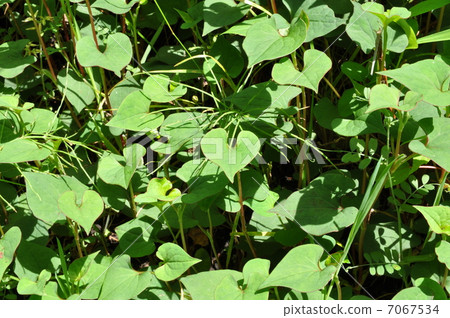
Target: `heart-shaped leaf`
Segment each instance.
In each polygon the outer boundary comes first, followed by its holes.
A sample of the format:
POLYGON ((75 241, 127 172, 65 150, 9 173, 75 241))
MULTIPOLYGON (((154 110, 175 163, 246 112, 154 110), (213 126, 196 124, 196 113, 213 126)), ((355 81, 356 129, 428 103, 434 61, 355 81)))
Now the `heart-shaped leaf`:
MULTIPOLYGON (((143 290, 149 286, 154 278, 150 271, 139 272, 133 269, 129 255, 121 255, 108 268, 104 277, 104 281, 99 298, 101 300, 121 300, 133 298, 140 294, 143 290)), ((102 276, 106 272, 104 271, 99 275, 102 276)))
POLYGON ((162 113, 158 112, 154 112, 150 113, 149 110, 151 101, 140 89, 139 91, 135 91, 125 97, 113 119, 107 124, 108 126, 121 128, 136 131, 149 131, 157 128, 164 122, 164 117, 162 113))
POLYGON ((260 142, 257 136, 251 132, 247 131, 241 131, 237 137, 235 145, 231 146, 227 143, 228 135, 225 129, 220 128, 209 131, 201 140, 201 148, 205 156, 211 161, 219 166, 223 170, 230 181, 233 182, 235 174, 249 164, 258 153, 261 146, 260 142))
POLYGON ((108 36, 106 47, 103 53, 98 50, 94 41, 91 36, 81 38, 77 43, 76 47, 78 60, 81 65, 85 67, 89 67, 98 66, 113 71, 118 76, 120 76, 120 71, 131 62, 132 54, 132 47, 128 36, 122 33, 115 33, 108 36))
POLYGON ((156 102, 165 103, 170 102, 186 94, 187 88, 180 84, 172 88, 175 83, 171 82, 170 78, 166 75, 150 75, 146 80, 143 87, 143 91, 152 101, 156 102))
POLYGON ((369 102, 369 106, 366 112, 368 113, 379 109, 386 108, 391 108, 398 105, 400 97, 400 92, 397 88, 393 87, 389 87, 388 85, 384 84, 378 84, 373 87, 370 92, 369 102))
POLYGON ((249 59, 249 67, 265 60, 272 60, 289 54, 293 52, 302 45, 306 38, 307 27, 304 21, 300 18, 296 18, 289 24, 280 14, 274 14, 271 18, 253 25, 249 29, 243 43, 243 47, 249 59))
POLYGON ((93 224, 98 217, 102 214, 104 206, 103 201, 99 194, 92 190, 86 190, 83 194, 80 202, 78 203, 75 191, 68 191, 64 193, 59 197, 58 202, 59 209, 68 217, 82 226, 85 230, 88 235, 93 224))
POLYGON ((17 292, 22 295, 43 295, 46 283, 49 281, 52 275, 49 271, 45 270, 42 270, 42 271, 39 275, 36 280, 33 280, 27 277, 23 277, 19 282, 17 286, 17 292))
POLYGON ((434 206, 430 207, 420 206, 413 206, 423 214, 429 225, 432 231, 438 234, 450 235, 450 207, 446 206, 434 206))
POLYGON ((10 42, 6 42, 0 45, 0 77, 9 78, 15 77, 23 72, 25 68, 36 61, 36 57, 32 56, 28 56, 24 57, 22 52, 29 41, 28 39, 23 39, 16 41, 10 42))
POLYGON ((318 90, 319 83, 326 73, 331 69, 332 65, 331 59, 323 52, 311 48, 304 53, 304 64, 302 72, 300 72, 295 68, 290 59, 287 58, 274 65, 272 72, 272 76, 275 81, 280 84, 303 86, 311 89, 317 92, 318 90))
POLYGON ((397 109, 401 111, 409 111, 415 108, 420 101, 424 97, 420 94, 412 91, 408 91, 405 95, 402 102, 400 99, 400 92, 397 88, 388 86, 385 84, 376 84, 371 90, 369 100, 369 106, 365 112, 368 113, 379 109, 388 108, 392 108, 397 109))
POLYGON ((159 247, 156 256, 163 261, 163 265, 159 267, 155 270, 155 274, 158 279, 165 281, 169 281, 173 280, 177 278, 181 275, 189 268, 202 260, 197 259, 190 256, 179 246, 173 243, 165 243, 159 247))
POLYGON ((275 268, 268 277, 259 287, 260 289, 268 287, 283 286, 302 292, 311 292, 323 288, 331 279, 336 270, 336 266, 328 266, 324 268, 320 268, 320 260, 325 250, 321 246, 312 244, 307 244, 296 247, 290 251, 286 255, 275 268))
POLYGON ((338 231, 350 225, 354 222, 358 209, 355 207, 343 207, 341 204, 341 198, 355 189, 356 185, 352 178, 346 176, 338 172, 331 171, 323 174, 312 181, 309 186, 293 193, 286 199, 278 203, 271 211, 283 216, 300 224, 303 230, 313 235, 319 236, 328 233, 338 231))
POLYGON ((378 74, 384 75, 393 79, 409 88, 411 90, 423 95, 423 100, 437 106, 448 106, 450 99, 450 92, 448 82, 450 75, 450 66, 447 61, 443 60, 441 56, 437 55, 434 60, 429 59, 420 61, 413 64, 404 64, 401 68, 380 72, 378 74))
POLYGON ((58 207, 58 199, 64 192, 72 190, 73 191, 80 195, 88 188, 76 178, 67 176, 56 175, 52 175, 44 173, 24 172, 23 174, 26 181, 26 191, 28 204, 35 217, 42 220, 52 226, 56 221, 66 219, 58 207))
POLYGON ((112 154, 108 154, 99 161, 97 174, 105 183, 118 185, 125 189, 127 189, 130 182, 138 166, 143 163, 142 158, 147 150, 142 145, 138 144, 133 144, 124 148, 124 157, 112 154))
POLYGON ((0 282, 6 269, 10 265, 13 260, 15 252, 21 240, 22 235, 21 231, 18 227, 14 226, 8 230, 0 240, 0 282))
POLYGON ((282 0, 290 12, 291 19, 301 15, 303 10, 307 16, 309 21, 309 25, 305 42, 309 42, 314 39, 329 33, 335 29, 344 22, 344 20, 336 17, 334 11, 328 6, 324 0, 305 0, 301 1, 295 0, 282 0))

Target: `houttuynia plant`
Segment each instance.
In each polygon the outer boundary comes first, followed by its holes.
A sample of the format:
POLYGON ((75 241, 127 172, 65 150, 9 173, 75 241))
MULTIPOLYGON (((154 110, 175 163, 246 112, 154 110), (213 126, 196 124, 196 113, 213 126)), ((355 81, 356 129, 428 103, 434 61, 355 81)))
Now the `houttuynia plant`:
POLYGON ((448 175, 450 168, 450 12, 447 0, 338 1, 324 0, 89 0, 2 0, 0 9, 0 92, 0 299, 285 299, 385 299, 408 300, 448 299, 450 288, 450 199, 448 175))

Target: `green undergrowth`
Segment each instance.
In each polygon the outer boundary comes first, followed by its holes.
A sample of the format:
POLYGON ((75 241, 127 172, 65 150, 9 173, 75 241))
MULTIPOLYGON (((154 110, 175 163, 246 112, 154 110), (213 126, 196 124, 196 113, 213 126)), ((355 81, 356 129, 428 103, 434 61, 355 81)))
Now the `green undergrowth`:
POLYGON ((408 300, 448 299, 450 287, 450 201, 448 175, 450 168, 450 11, 447 0, 336 1, 332 0, 130 0, 0 0, 0 85, 0 299, 286 299, 385 299, 408 300))

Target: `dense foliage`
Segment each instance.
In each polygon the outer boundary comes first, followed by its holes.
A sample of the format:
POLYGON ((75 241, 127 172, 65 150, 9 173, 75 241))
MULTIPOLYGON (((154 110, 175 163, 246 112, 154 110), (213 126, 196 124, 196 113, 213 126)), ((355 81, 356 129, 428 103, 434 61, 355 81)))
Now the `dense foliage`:
POLYGON ((450 12, 447 0, 392 0, 375 2, 359 0, 148 0, 0 0, 0 116, 0 299, 447 299, 450 288, 450 202, 448 176, 450 169, 450 12))

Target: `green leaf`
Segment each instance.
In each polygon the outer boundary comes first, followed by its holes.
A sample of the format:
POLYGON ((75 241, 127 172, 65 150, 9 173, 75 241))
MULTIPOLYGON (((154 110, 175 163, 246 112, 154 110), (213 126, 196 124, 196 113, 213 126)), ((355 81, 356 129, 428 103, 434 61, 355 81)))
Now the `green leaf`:
POLYGON ((160 223, 156 222, 145 214, 140 214, 138 218, 132 220, 122 224, 116 228, 116 233, 119 239, 119 245, 120 251, 129 255, 132 257, 143 257, 152 254, 156 248, 154 241, 158 232, 161 228, 160 223))
POLYGON ((330 281, 337 268, 331 265, 321 269, 320 260, 325 250, 320 246, 312 244, 306 244, 294 248, 287 253, 285 257, 281 260, 269 276, 259 287, 261 288, 282 286, 302 292, 310 292, 321 289, 330 281))
POLYGON ((155 270, 155 274, 158 279, 165 281, 170 281, 175 279, 182 275, 186 270, 202 260, 197 259, 190 256, 179 246, 175 244, 171 243, 165 243, 159 247, 157 251, 156 256, 163 261, 163 265, 162 265, 155 270))
POLYGON ((388 85, 384 84, 377 84, 371 89, 370 93, 369 102, 369 106, 365 113, 367 113, 375 111, 379 109, 388 108, 398 108, 400 97, 400 92, 397 88, 393 87, 389 87, 388 85))
POLYGON ((417 41, 418 44, 433 43, 443 41, 449 41, 450 39, 450 29, 449 29, 442 31, 431 34, 430 35, 419 38, 417 41))
POLYGON ((21 280, 24 276, 31 280, 36 281, 43 269, 51 273, 55 273, 60 264, 60 260, 56 253, 52 249, 32 242, 22 241, 19 246, 16 252, 16 258, 14 266, 14 272, 21 280))
POLYGON ((350 225, 354 222, 358 209, 355 207, 342 207, 340 199, 355 189, 356 185, 352 179, 338 172, 331 171, 321 175, 315 179, 304 189, 294 192, 286 199, 278 203, 270 212, 276 213, 300 224, 302 229, 310 234, 319 236, 328 233, 338 231, 350 225))
POLYGON ((413 206, 423 214, 429 225, 432 231, 438 234, 450 235, 450 207, 446 206, 434 206, 430 207, 420 206, 413 206))
POLYGON ((158 102, 165 103, 170 102, 186 94, 187 88, 180 84, 177 84, 171 81, 167 75, 151 75, 145 80, 143 88, 143 93, 149 97, 153 102, 158 102), (171 86, 173 85, 177 85, 172 90, 171 86))
POLYGON ((52 226, 57 220, 65 220, 65 217, 58 207, 58 197, 67 191, 73 191, 80 195, 88 188, 76 179, 68 176, 57 176, 43 173, 23 172, 26 182, 26 190, 28 204, 35 217, 40 219, 52 226))
POLYGON ((384 271, 390 273, 394 273, 393 265, 399 266, 397 264, 403 255, 420 244, 420 238, 415 234, 406 226, 401 226, 401 235, 396 222, 382 222, 384 223, 368 224, 363 246, 364 255, 370 265, 370 270, 372 274, 384 275, 384 271), (400 251, 400 245, 402 249, 400 251))
POLYGON ((0 240, 0 283, 4 274, 4 273, 13 260, 15 252, 21 240, 22 235, 21 231, 18 227, 14 226, 9 229, 0 240))
POLYGON ((242 274, 243 274, 244 280, 243 285, 246 287, 241 291, 243 300, 267 300, 269 296, 269 291, 260 291, 260 285, 269 277, 270 260, 256 258, 249 261, 244 266, 242 274))
POLYGON ((98 299, 105 278, 105 274, 112 262, 112 258, 104 256, 96 252, 85 257, 74 260, 70 265, 68 271, 68 275, 72 282, 78 285, 80 289, 80 295, 76 298, 85 299, 98 299))
POLYGON ((218 166, 207 160, 204 160, 198 163, 195 159, 187 162, 180 168, 176 172, 177 177, 188 184, 189 188, 189 193, 183 195, 182 200, 184 203, 191 204, 198 202, 201 200, 216 194, 224 189, 225 185, 229 182, 224 172, 218 166))
POLYGON ((201 148, 205 156, 211 161, 219 166, 223 170, 230 181, 233 182, 235 174, 249 164, 258 153, 261 146, 258 137, 251 132, 247 131, 241 131, 236 140, 236 144, 232 146, 228 145, 227 141, 228 137, 226 130, 220 128, 209 131, 201 140, 201 148))
POLYGON ((409 149, 412 151, 431 159, 446 170, 450 172, 450 158, 448 155, 448 151, 450 148, 450 131, 448 128, 450 124, 450 118, 426 118, 418 122, 426 132, 426 142, 425 144, 418 140, 414 140, 409 143, 409 149))
POLYGON ((133 144, 124 148, 124 157, 109 153, 100 159, 97 174, 105 183, 118 185, 125 189, 127 189, 132 177, 139 166, 143 164, 142 158, 145 154, 146 150, 141 144, 133 144))
POLYGON ((209 55, 215 58, 225 70, 225 71, 220 67, 218 63, 212 59, 208 57, 205 60, 203 64, 203 71, 208 81, 215 81, 228 76, 234 78, 238 76, 241 72, 244 67, 244 60, 240 51, 222 36, 220 36, 216 41, 210 51, 209 55))
POLYGON ((164 115, 159 112, 150 112, 151 106, 151 100, 140 90, 131 93, 123 100, 117 112, 107 126, 115 127, 135 131, 149 131, 157 128, 164 122, 164 115))
POLYGON ((59 196, 58 202, 59 208, 65 215, 82 226, 85 230, 85 232, 89 235, 94 222, 102 214, 104 206, 103 201, 99 194, 92 190, 87 190, 82 194, 81 201, 74 191, 68 191, 59 196))
POLYGON ((408 9, 401 7, 393 7, 385 12, 384 5, 377 3, 367 3, 367 2, 362 5, 363 10, 371 13, 378 17, 382 22, 384 26, 388 25, 392 22, 396 22, 402 19, 406 19, 410 17, 411 13, 408 9))
POLYGON ((200 22, 203 20, 203 12, 204 2, 200 2, 190 7, 186 12, 178 9, 174 8, 178 13, 183 20, 184 22, 180 27, 183 29, 189 29, 194 27, 200 22))
POLYGON ((92 36, 87 36, 80 39, 77 43, 76 47, 78 60, 81 65, 85 67, 89 67, 98 66, 114 72, 118 76, 120 76, 120 71, 131 62, 132 54, 132 48, 130 40, 127 35, 120 33, 115 33, 108 36, 106 47, 103 52, 98 50, 92 36))
POLYGON ((155 178, 151 179, 147 186, 147 190, 145 193, 141 194, 136 197, 136 203, 153 203, 159 201, 157 200, 168 202, 172 201, 181 195, 181 191, 177 188, 172 189, 172 183, 164 177, 165 178, 155 178))
POLYGON ((39 143, 30 139, 15 139, 9 142, 0 145, 0 163, 17 163, 37 160, 38 161, 46 159, 47 157, 51 155, 52 151, 42 144, 39 143))
POLYGON ((209 122, 209 118, 205 113, 191 112, 182 112, 171 114, 164 120, 159 132, 161 136, 168 138, 167 143, 155 142, 151 145, 151 149, 157 152, 165 154, 171 154, 176 152, 180 149, 186 149, 197 146, 199 142, 199 138, 203 136, 203 132, 209 122))
POLYGON ((218 270, 214 271, 201 272, 196 274, 194 274, 181 278, 180 280, 186 288, 190 294, 193 300, 216 300, 216 291, 219 285, 223 283, 224 279, 230 276, 236 281, 242 279, 242 273, 234 270, 218 270), (205 282, 209 282, 206 285, 205 282))
POLYGON ((296 70, 290 59, 286 58, 281 60, 280 63, 275 64, 272 70, 272 76, 275 81, 280 84, 303 86, 312 89, 317 93, 318 89, 319 83, 326 73, 331 69, 332 63, 329 57, 323 52, 311 49, 304 52, 304 64, 302 73, 296 70))
MULTIPOLYGON (((379 5, 381 10, 384 10, 383 7, 375 2, 366 3, 366 7, 373 11, 372 12, 366 11, 358 2, 352 2, 354 7, 353 15, 351 17, 346 27, 346 32, 352 40, 358 43, 363 51, 367 54, 373 49, 374 49, 377 43, 377 32, 383 29, 383 24, 380 18, 387 19, 383 12, 379 12, 378 17, 372 14, 377 6, 379 5)), ((399 53, 403 52, 410 44, 412 48, 414 43, 410 43, 415 39, 409 39, 404 29, 409 32, 411 31, 408 27, 406 30, 406 26, 393 23, 387 26, 387 50, 399 53)), ((384 42, 384 31, 382 34, 382 39, 384 42)))
POLYGON ((422 291, 422 289, 418 287, 410 287, 402 290, 395 295, 392 299, 393 300, 432 300, 433 298, 432 296, 428 295, 422 291))
POLYGON ((139 2, 141 0, 133 0, 129 1, 123 0, 96 0, 92 5, 92 7, 106 10, 119 15, 127 13, 131 9, 133 5, 139 2))
POLYGON ((62 69, 58 74, 57 78, 59 91, 64 95, 65 95, 76 111, 79 113, 86 107, 92 103, 95 97, 95 93, 89 84, 88 84, 81 78, 71 69, 62 69))
POLYGON ((143 290, 149 286, 153 275, 149 271, 139 272, 133 269, 130 263, 130 255, 122 255, 115 259, 107 271, 105 275, 104 281, 99 298, 99 300, 125 300, 137 297, 143 290))
POLYGON ((256 258, 249 261, 245 264, 242 273, 231 270, 222 270, 203 272, 182 278, 181 281, 185 286, 194 300, 267 300, 269 295, 268 290, 260 291, 259 285, 269 276, 270 261, 256 258), (206 280, 209 284, 203 284, 206 280))
POLYGON ((309 25, 305 42, 309 42, 316 38, 326 35, 335 29, 344 22, 342 19, 335 17, 334 11, 326 4, 326 1, 320 0, 307 0, 303 1, 293 0, 283 0, 291 15, 291 18, 299 17, 304 10, 309 20, 309 25))
MULTIPOLYGON (((34 134, 47 134, 52 132, 62 127, 61 122, 55 113, 46 109, 34 108, 29 110, 23 110, 20 114, 28 131, 32 132, 34 134)), ((42 148, 45 146, 37 144, 42 148)), ((47 145, 46 149, 49 150, 47 145)))
POLYGON ((203 32, 203 36, 217 29, 235 22, 242 18, 250 10, 250 6, 241 2, 237 4, 232 0, 205 0, 203 9, 204 25, 203 32))
POLYGON ((268 117, 273 120, 277 117, 279 113, 285 114, 294 108, 289 106, 291 100, 301 93, 301 88, 290 86, 284 86, 278 85, 272 81, 267 82, 259 83, 246 88, 226 98, 225 100, 230 102, 240 108, 245 114, 249 114, 250 116, 265 119, 268 117))
POLYGON ((242 21, 242 22, 234 24, 234 25, 224 32, 221 34, 235 34, 246 37, 245 36, 249 28, 253 25, 259 22, 263 21, 267 19, 267 17, 264 13, 259 15, 242 21))
POLYGON ((271 18, 253 25, 249 29, 243 43, 243 47, 249 59, 248 67, 250 67, 265 60, 271 60, 290 54, 300 47, 306 38, 307 28, 305 23, 301 18, 296 18, 289 24, 280 14, 274 14, 271 18))
POLYGON ((46 283, 50 280, 51 276, 52 276, 50 272, 46 270, 42 270, 42 271, 39 275, 36 280, 33 280, 27 277, 23 277, 19 282, 17 286, 17 290, 18 294, 25 295, 43 295, 46 283))
POLYGON ((413 64, 404 64, 401 68, 387 71, 378 72, 378 74, 384 75, 393 79, 409 88, 411 90, 423 95, 423 100, 437 106, 449 106, 450 94, 448 84, 448 80, 450 76, 450 65, 443 60, 441 56, 437 55, 434 60, 429 59, 420 61, 413 64))
POLYGON ((25 47, 29 41, 28 39, 21 39, 21 40, 9 42, 6 42, 0 45, 0 77, 9 78, 13 78, 17 76, 23 72, 25 68, 36 61, 36 57, 32 56, 23 56, 23 51, 25 47))
MULTIPOLYGON (((381 29, 382 25, 380 20, 375 16, 369 12, 365 11, 358 2, 352 2, 353 6, 354 6, 353 13, 348 22, 346 26, 346 32, 351 39, 359 44, 364 53, 368 54, 375 46, 376 42, 377 35, 377 31, 381 29)), ((371 1, 370 5, 375 5, 377 4, 371 1)))
POLYGON ((448 4, 450 4, 450 0, 427 0, 419 2, 410 9, 411 13, 411 17, 414 17, 421 14, 426 13, 445 6, 448 4))
POLYGON ((342 72, 349 77, 349 78, 358 82, 362 82, 366 79, 369 74, 367 68, 358 63, 350 61, 345 61, 347 62, 342 63, 341 68, 342 72))
POLYGON ((438 243, 435 249, 436 254, 440 262, 445 264, 447 268, 449 268, 450 270, 450 243, 446 241, 442 240, 442 241, 438 243))

